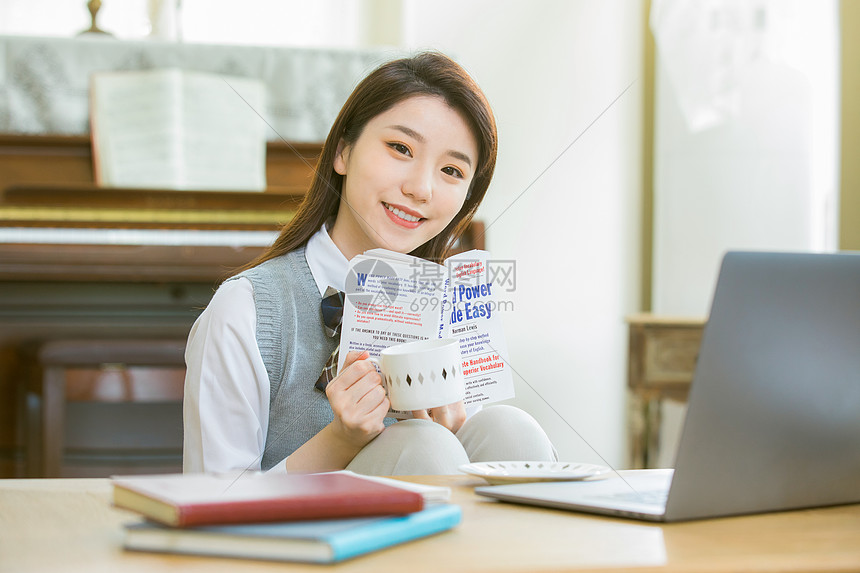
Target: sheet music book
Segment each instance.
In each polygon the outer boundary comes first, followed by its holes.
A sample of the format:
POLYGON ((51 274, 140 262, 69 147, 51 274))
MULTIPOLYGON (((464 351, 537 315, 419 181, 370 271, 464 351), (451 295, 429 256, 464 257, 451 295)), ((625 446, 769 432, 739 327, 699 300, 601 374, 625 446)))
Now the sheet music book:
POLYGON ((259 80, 170 68, 142 71, 105 72, 92 75, 90 85, 90 111, 95 177, 100 186, 141 188, 263 191, 266 186, 266 122, 258 115, 265 107, 265 88, 259 80))

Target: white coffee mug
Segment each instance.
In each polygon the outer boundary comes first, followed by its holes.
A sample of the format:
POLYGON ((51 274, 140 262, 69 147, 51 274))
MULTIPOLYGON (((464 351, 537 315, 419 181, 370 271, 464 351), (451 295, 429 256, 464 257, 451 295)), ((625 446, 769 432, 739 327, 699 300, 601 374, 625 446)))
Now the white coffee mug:
POLYGON ((465 395, 464 381, 460 368, 461 359, 458 340, 453 338, 423 340, 391 346, 383 350, 380 354, 379 359, 371 358, 371 362, 379 369, 393 410, 406 411, 426 409, 447 405, 463 400, 465 395))

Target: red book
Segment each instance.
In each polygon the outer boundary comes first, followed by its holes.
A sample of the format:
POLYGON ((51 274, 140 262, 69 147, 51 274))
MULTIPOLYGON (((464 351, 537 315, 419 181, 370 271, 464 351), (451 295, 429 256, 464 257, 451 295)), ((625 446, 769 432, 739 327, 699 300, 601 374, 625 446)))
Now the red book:
POLYGON ((178 474, 143 476, 113 477, 113 504, 117 507, 134 511, 154 521, 177 527, 204 525, 286 521, 384 515, 401 515, 421 510, 424 503, 422 494, 353 475, 338 473, 315 474, 277 474, 245 475, 238 478, 204 474, 178 474))

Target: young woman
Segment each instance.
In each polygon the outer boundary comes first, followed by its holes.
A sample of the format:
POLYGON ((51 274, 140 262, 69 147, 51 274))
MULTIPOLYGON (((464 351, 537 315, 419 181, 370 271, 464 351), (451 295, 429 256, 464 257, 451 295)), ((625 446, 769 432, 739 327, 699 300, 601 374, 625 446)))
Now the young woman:
POLYGON ((223 283, 190 332, 186 355, 184 470, 188 471, 267 470, 274 468, 298 472, 345 469, 377 475, 457 473, 457 466, 470 461, 555 459, 555 452, 546 435, 532 417, 511 406, 494 406, 467 414, 462 402, 414 413, 415 419, 396 423, 384 417, 390 407, 379 376, 365 354, 350 353, 342 370, 321 393, 314 384, 339 340, 326 334, 319 305, 328 286, 343 289, 349 259, 365 250, 378 247, 440 261, 468 225, 489 186, 496 160, 497 136, 494 117, 482 91, 459 65, 439 53, 425 53, 382 65, 361 82, 344 105, 325 142, 312 186, 294 218, 286 225, 271 248, 239 274, 223 283))

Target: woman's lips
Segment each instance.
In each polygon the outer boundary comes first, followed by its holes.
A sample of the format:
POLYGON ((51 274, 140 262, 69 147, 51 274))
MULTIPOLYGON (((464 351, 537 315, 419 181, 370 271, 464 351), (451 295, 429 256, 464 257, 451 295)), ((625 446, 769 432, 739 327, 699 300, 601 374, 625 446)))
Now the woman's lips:
POLYGON ((413 229, 418 227, 425 219, 421 214, 403 207, 390 204, 383 202, 382 204, 387 215, 394 223, 405 228, 413 229))

